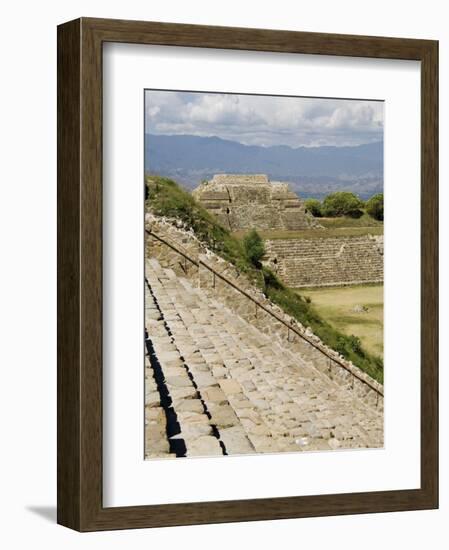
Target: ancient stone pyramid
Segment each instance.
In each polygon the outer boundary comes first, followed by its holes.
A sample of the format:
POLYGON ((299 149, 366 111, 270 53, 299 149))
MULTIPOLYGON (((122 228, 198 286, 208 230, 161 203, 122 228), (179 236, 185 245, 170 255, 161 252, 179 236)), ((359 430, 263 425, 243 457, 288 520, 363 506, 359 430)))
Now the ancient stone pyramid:
POLYGON ((217 217, 221 224, 232 231, 244 230, 253 228, 261 230, 265 229, 294 230, 307 229, 318 225, 316 221, 306 213, 304 203, 296 194, 289 189, 288 183, 280 182, 271 182, 265 174, 217 174, 210 181, 204 182, 193 191, 193 195, 206 209, 217 217))

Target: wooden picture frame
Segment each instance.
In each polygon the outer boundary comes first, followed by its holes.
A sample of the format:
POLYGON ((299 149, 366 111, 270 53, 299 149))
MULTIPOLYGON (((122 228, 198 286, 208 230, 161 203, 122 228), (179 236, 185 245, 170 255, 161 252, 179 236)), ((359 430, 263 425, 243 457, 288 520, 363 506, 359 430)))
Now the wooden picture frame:
POLYGON ((438 504, 438 217, 438 42, 425 40, 357 36, 146 22, 82 18, 58 26, 58 397, 58 523, 80 531, 152 527, 413 510, 437 508, 438 504), (421 489, 209 502, 104 508, 102 501, 102 46, 103 42, 117 42, 340 56, 413 60, 421 61, 421 410, 421 489))

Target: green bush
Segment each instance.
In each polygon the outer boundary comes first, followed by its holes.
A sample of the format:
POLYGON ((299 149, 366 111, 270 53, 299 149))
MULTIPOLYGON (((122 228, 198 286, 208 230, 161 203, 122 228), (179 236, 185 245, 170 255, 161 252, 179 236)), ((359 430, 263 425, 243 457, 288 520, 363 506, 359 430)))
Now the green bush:
POLYGON ((308 213, 315 217, 322 217, 322 207, 321 202, 317 199, 310 198, 310 199, 305 200, 305 208, 308 213))
POLYGON ((342 355, 346 355, 347 351, 347 341, 345 337, 343 336, 337 336, 335 348, 336 351, 342 355))
POLYGON ((376 220, 383 221, 384 217, 384 202, 383 193, 375 195, 369 199, 366 203, 366 210, 369 215, 376 220))
POLYGON ((255 229, 253 229, 245 236, 243 240, 243 244, 248 261, 256 268, 261 268, 261 260, 265 253, 264 243, 262 239, 255 229))
POLYGON ((270 289, 281 290, 286 290, 284 285, 271 270, 264 266, 262 268, 262 272, 264 284, 264 290, 270 289))
POLYGON ((362 346, 360 338, 357 337, 351 334, 348 338, 348 342, 350 346, 353 351, 359 354, 363 354, 362 346))
POLYGON ((347 216, 355 218, 360 218, 363 214, 363 209, 364 205, 363 201, 352 192, 340 191, 342 192, 336 192, 329 195, 323 200, 322 211, 323 215, 327 217, 336 217, 347 216))

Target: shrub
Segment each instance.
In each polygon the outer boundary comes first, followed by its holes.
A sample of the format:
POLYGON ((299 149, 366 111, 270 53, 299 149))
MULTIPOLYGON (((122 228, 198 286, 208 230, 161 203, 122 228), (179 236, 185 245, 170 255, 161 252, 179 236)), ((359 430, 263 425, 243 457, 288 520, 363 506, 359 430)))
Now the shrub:
POLYGON ((265 253, 265 249, 263 241, 257 231, 253 229, 245 236, 243 240, 243 244, 247 258, 251 264, 258 268, 262 267, 261 266, 261 260, 265 253))
POLYGON ((336 341, 335 350, 344 356, 347 354, 347 341, 346 337, 339 335, 336 341))
POLYGON ((375 195, 368 200, 366 204, 366 210, 369 215, 373 218, 379 221, 383 221, 384 217, 384 206, 383 193, 375 195))
POLYGON ((355 218, 360 218, 363 214, 362 209, 364 205, 363 201, 353 193, 341 191, 342 192, 336 192, 329 195, 323 200, 322 211, 323 215, 329 217, 336 217, 347 216, 355 218))
POLYGON ((348 343, 351 349, 356 353, 360 355, 364 354, 362 347, 361 340, 357 337, 351 334, 348 338, 348 343))
POLYGON ((265 290, 269 289, 269 288, 277 290, 283 290, 286 288, 283 284, 271 270, 264 266, 262 268, 262 272, 265 290))
POLYGON ((322 207, 321 202, 317 199, 310 198, 305 201, 305 208, 308 213, 315 217, 322 217, 322 207))

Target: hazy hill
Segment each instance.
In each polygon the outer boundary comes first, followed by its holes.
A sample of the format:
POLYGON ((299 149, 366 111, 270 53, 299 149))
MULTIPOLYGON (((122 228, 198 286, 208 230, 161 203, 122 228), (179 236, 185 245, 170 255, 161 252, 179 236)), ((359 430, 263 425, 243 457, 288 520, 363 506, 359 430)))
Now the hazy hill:
POLYGON ((189 135, 159 135, 147 134, 145 142, 145 167, 146 171, 175 178, 184 185, 191 189, 197 186, 201 180, 211 178, 213 174, 222 172, 237 173, 265 173, 273 180, 290 181, 294 190, 304 197, 313 196, 320 197, 339 189, 352 190, 364 198, 383 190, 383 142, 347 147, 334 147, 330 146, 293 148, 286 146, 273 146, 269 147, 249 146, 237 142, 214 137, 201 137, 189 135))

